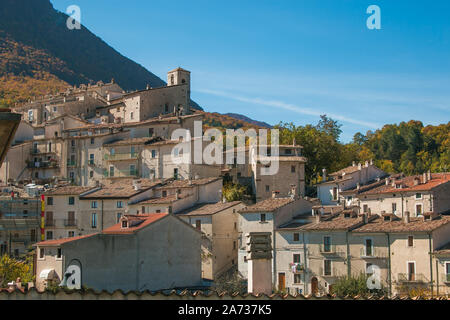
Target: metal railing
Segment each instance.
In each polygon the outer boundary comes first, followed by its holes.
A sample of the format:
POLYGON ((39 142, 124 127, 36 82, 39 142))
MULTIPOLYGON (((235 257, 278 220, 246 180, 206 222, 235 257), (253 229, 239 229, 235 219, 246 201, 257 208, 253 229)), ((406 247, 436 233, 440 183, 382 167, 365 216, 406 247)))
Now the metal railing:
POLYGON ((31 155, 46 154, 53 154, 56 152, 52 150, 51 151, 47 150, 31 149, 30 152, 31 155))
POLYGON ((75 219, 64 219, 64 226, 66 227, 70 227, 77 226, 77 220, 75 219))
POLYGON ((105 178, 113 178, 132 177, 138 177, 139 175, 139 173, 137 169, 135 170, 114 170, 113 174, 111 176, 111 172, 107 170, 105 170, 104 175, 105 178))
POLYGON ((134 152, 135 153, 128 152, 130 153, 121 153, 109 154, 105 154, 104 158, 105 158, 106 161, 114 161, 129 160, 133 160, 138 158, 138 153, 134 152))
POLYGON ((54 160, 52 161, 45 161, 29 162, 27 166, 29 168, 35 169, 44 168, 58 168, 59 166, 59 165, 58 161, 54 160))
POLYGON ((55 225, 55 219, 45 219, 45 227, 54 227, 55 225))
POLYGON ((398 276, 398 281, 401 282, 416 282, 414 283, 421 282, 429 282, 423 274, 419 274, 415 273, 416 274, 410 273, 399 273, 398 276))
POLYGON ((77 163, 76 161, 69 161, 71 160, 67 161, 67 166, 70 167, 74 167, 78 164, 77 163))
POLYGON ((329 270, 325 270, 328 271, 325 275, 325 271, 323 267, 320 267, 319 270, 319 275, 323 277, 339 277, 340 275, 336 268, 332 268, 329 270))
POLYGON ((360 251, 360 257, 363 258, 387 258, 387 252, 385 252, 379 248, 375 248, 373 247, 367 251, 366 248, 361 248, 360 251))
POLYGON ((290 263, 289 265, 290 271, 294 273, 303 273, 305 272, 305 268, 304 264, 300 263, 290 263))
POLYGON ((319 247, 320 253, 327 254, 332 254, 336 253, 335 247, 336 246, 331 244, 327 245, 323 244, 320 244, 320 249, 319 247))

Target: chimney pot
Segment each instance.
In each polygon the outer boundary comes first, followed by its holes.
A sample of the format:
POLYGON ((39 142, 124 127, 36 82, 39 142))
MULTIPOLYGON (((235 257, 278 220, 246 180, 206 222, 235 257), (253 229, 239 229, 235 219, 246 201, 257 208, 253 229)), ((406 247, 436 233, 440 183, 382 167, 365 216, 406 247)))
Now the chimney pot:
POLYGON ((404 218, 403 216, 404 220, 404 223, 409 223, 410 221, 410 213, 409 211, 405 211, 404 218))

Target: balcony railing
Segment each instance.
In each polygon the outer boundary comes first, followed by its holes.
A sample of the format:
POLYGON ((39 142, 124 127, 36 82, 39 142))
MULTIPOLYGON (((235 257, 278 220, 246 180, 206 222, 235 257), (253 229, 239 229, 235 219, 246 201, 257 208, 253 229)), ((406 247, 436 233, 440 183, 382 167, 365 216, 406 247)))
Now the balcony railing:
POLYGON ((75 219, 65 219, 64 222, 64 226, 67 227, 72 227, 77 226, 77 220, 75 219))
POLYGON ((398 281, 401 282, 406 282, 419 283, 428 282, 428 281, 423 274, 401 273, 399 273, 398 276, 398 281))
POLYGON ((320 244, 320 253, 325 254, 334 254, 335 252, 335 245, 331 245, 320 244))
POLYGON ((305 271, 305 269, 304 264, 300 263, 291 263, 290 262, 289 267, 291 271, 291 272, 296 273, 304 273, 305 271))
POLYGON ((114 170, 113 174, 109 171, 107 169, 104 173, 104 177, 107 178, 115 178, 134 177, 138 177, 139 175, 139 174, 138 170, 114 170))
POLYGON ((106 161, 117 161, 130 160, 134 160, 138 158, 138 153, 134 152, 135 153, 124 153, 106 154, 104 155, 106 161))
POLYGON ((67 167, 75 167, 77 165, 76 161, 67 161, 67 167))
POLYGON ((45 227, 54 227, 55 225, 55 220, 53 219, 45 219, 45 227))
POLYGON ((342 274, 339 274, 336 268, 332 268, 329 270, 325 270, 327 271, 325 274, 325 271, 323 267, 320 267, 319 270, 319 275, 323 277, 338 277, 342 274))
POLYGON ((382 258, 387 258, 387 253, 382 250, 379 248, 372 248, 368 250, 365 248, 361 248, 360 251, 360 257, 364 259, 368 259, 373 258, 373 259, 382 258))
POLYGON ((27 167, 30 168, 38 169, 43 168, 43 169, 48 168, 58 168, 59 166, 58 162, 55 160, 53 161, 43 161, 33 162, 29 162, 27 167))
POLYGON ((48 154, 55 154, 55 151, 43 150, 35 149, 31 149, 30 152, 31 155, 48 154))

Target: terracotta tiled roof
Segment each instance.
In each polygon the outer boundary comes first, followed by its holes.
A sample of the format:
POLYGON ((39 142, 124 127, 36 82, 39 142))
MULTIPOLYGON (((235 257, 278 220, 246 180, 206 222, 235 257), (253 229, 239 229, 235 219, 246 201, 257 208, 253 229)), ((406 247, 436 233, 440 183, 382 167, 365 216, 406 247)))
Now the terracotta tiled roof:
POLYGON ((274 156, 257 156, 254 158, 258 161, 273 161, 300 162, 305 162, 307 161, 305 157, 297 156, 289 156, 281 155, 276 157, 274 156))
MULTIPOLYGON (((176 196, 177 195, 170 195, 166 197, 153 198, 144 200, 136 203, 137 204, 169 204, 177 201, 176 196)), ((179 196, 179 199, 181 199, 184 197, 179 196)))
POLYGON ((126 145, 131 145, 144 144, 153 140, 155 140, 155 138, 147 137, 140 137, 142 138, 137 138, 118 140, 113 142, 107 143, 104 144, 105 147, 120 146, 126 145))
POLYGON ((431 176, 433 178, 425 183, 419 183, 418 185, 414 185, 414 180, 419 178, 422 182, 422 175, 409 176, 404 178, 395 180, 395 183, 399 184, 400 183, 405 186, 399 189, 392 186, 392 183, 387 184, 372 189, 362 193, 360 195, 382 194, 393 193, 407 192, 424 191, 429 191, 436 187, 449 182, 450 180, 450 173, 448 172, 446 173, 432 173, 431 176))
POLYGON ((227 202, 225 203, 221 202, 209 204, 200 204, 198 205, 183 211, 179 213, 176 214, 179 215, 192 216, 205 215, 212 215, 219 212, 232 207, 241 203, 240 201, 235 201, 231 202, 227 202))
POLYGON ((187 180, 189 179, 181 180, 175 180, 165 185, 158 188, 158 189, 162 189, 183 188, 189 188, 193 186, 204 185, 223 179, 220 177, 208 177, 210 178, 206 178, 187 180))
POLYGON ((110 198, 114 199, 121 198, 128 198, 152 188, 156 187, 162 184, 163 180, 158 180, 140 179, 141 183, 141 187, 139 190, 135 190, 134 186, 131 184, 129 179, 122 181, 117 181, 108 185, 106 185, 99 190, 80 197, 82 199, 93 199, 110 198))
POLYGON ((49 240, 39 242, 33 245, 34 246, 58 246, 62 244, 87 238, 93 236, 97 234, 98 233, 91 233, 93 234, 89 234, 80 236, 65 238, 49 240))
POLYGON ((120 222, 106 229, 101 233, 106 234, 131 234, 165 217, 170 215, 166 213, 151 213, 153 214, 137 215, 125 215, 129 222, 132 222, 128 228, 123 228, 120 222))
POLYGON ((308 224, 301 228, 302 230, 313 231, 325 231, 330 230, 328 231, 339 230, 350 230, 355 228, 363 223, 363 216, 345 217, 343 212, 337 214, 333 214, 329 216, 322 216, 323 220, 319 222, 315 222, 308 224))
POLYGON ((450 242, 448 243, 434 251, 434 254, 441 255, 450 255, 450 242))
MULTIPOLYGON (((355 172, 359 170, 358 164, 354 166, 349 166, 347 167, 332 173, 330 173, 330 177, 331 176, 341 175, 345 173, 346 174, 350 174, 355 172)), ((363 165, 362 168, 364 167, 363 165)))
POLYGON ((57 188, 51 189, 43 194, 47 196, 70 195, 79 195, 93 189, 95 189, 95 187, 91 187, 71 186, 63 186, 57 188))
POLYGON ((246 207, 238 211, 240 213, 263 212, 272 212, 294 201, 296 201, 295 200, 289 197, 285 198, 272 198, 266 199, 256 203, 256 204, 246 207))
POLYGON ((409 223, 405 223, 402 219, 398 219, 391 221, 384 221, 383 217, 375 216, 375 219, 374 219, 368 223, 353 230, 353 232, 376 232, 390 232, 394 233, 413 232, 430 232, 435 230, 450 222, 450 216, 439 216, 433 220, 427 221, 423 221, 423 218, 419 217, 411 217, 409 223))

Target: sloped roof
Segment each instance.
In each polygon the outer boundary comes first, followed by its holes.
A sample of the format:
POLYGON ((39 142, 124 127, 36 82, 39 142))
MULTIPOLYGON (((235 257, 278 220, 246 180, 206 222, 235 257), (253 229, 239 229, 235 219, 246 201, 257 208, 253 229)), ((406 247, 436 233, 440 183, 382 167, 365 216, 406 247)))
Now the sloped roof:
POLYGON ((47 196, 70 195, 79 195, 88 191, 91 190, 95 189, 95 187, 91 187, 71 186, 64 186, 52 189, 51 189, 43 194, 47 196))
POLYGON ((241 203, 241 201, 235 201, 231 202, 225 202, 227 203, 220 202, 208 204, 206 203, 200 204, 193 207, 177 213, 177 215, 191 216, 206 215, 212 215, 237 205, 241 203))
POLYGON ((66 243, 83 239, 94 236, 95 235, 99 233, 91 233, 93 234, 89 234, 80 236, 65 238, 49 240, 39 242, 34 244, 33 246, 58 246, 62 244, 66 243))
POLYGON ((381 232, 401 233, 406 232, 430 232, 435 230, 449 223, 450 223, 450 216, 439 216, 433 220, 425 221, 420 217, 411 217, 409 223, 405 223, 402 219, 398 219, 391 221, 384 221, 383 217, 375 216, 375 218, 368 223, 353 230, 353 232, 362 232, 360 233, 372 232, 376 233, 381 232))
POLYGON ((141 187, 139 190, 135 190, 134 186, 130 182, 129 180, 120 181, 120 180, 108 185, 103 186, 102 188, 97 191, 84 195, 79 198, 84 199, 97 199, 108 198, 112 199, 129 198, 135 195, 157 186, 164 182, 161 180, 155 180, 155 181, 148 179, 139 179, 141 183, 141 187))
POLYGON ((166 213, 151 213, 153 214, 129 215, 124 216, 129 219, 127 221, 131 222, 129 228, 122 228, 121 223, 118 223, 104 230, 103 230, 102 234, 132 234, 155 222, 160 220, 170 215, 166 213))
POLYGON ((238 211, 240 213, 267 212, 272 212, 286 205, 295 201, 295 200, 289 197, 285 197, 287 198, 269 198, 256 203, 250 206, 244 208, 238 211))

